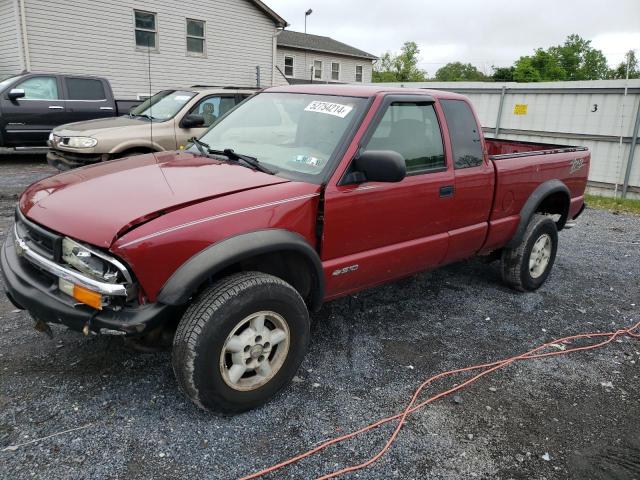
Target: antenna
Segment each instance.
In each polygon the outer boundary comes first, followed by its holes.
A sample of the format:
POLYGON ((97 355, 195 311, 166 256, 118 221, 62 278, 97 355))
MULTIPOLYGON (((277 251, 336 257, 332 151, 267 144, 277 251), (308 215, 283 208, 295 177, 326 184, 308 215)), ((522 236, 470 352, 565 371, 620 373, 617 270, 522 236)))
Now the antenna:
MULTIPOLYGON (((148 37, 148 47, 147 51, 148 55, 148 69, 149 91, 149 99, 151 99, 152 95, 151 67, 151 57, 150 53, 151 47, 151 37, 148 37)), ((150 100, 149 111, 150 133, 150 137, 151 145, 153 145, 153 122, 152 107, 152 103, 150 100)))

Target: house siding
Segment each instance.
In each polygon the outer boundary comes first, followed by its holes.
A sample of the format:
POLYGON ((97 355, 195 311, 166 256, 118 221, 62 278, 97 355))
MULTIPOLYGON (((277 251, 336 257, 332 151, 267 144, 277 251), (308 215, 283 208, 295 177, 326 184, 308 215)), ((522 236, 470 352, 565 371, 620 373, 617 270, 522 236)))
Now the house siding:
POLYGON ((183 0, 178 5, 171 0, 143 1, 112 0, 96 1, 68 0, 56 3, 54 8, 49 0, 25 0, 26 16, 32 71, 104 76, 109 79, 116 96, 129 98, 169 88, 199 84, 256 86, 256 65, 261 67, 261 86, 270 85, 272 76, 273 39, 276 29, 274 22, 248 0, 183 0), (150 53, 136 49, 134 33, 134 9, 156 13, 157 50, 150 53), (206 21, 206 57, 188 56, 186 50, 186 17, 206 21), (151 61, 151 86, 149 85, 148 62, 149 56, 151 61))
MULTIPOLYGON (((284 60, 285 56, 290 56, 294 57, 294 74, 293 78, 309 80, 311 75, 310 68, 315 59, 323 62, 323 72, 321 79, 314 79, 315 81, 332 82, 331 77, 331 63, 336 62, 340 63, 340 78, 338 81, 342 83, 355 83, 355 69, 356 65, 362 65, 363 69, 363 78, 362 83, 371 83, 372 71, 373 65, 372 60, 366 59, 362 59, 339 55, 321 53, 308 50, 302 50, 284 47, 279 46, 277 50, 277 65, 284 74, 284 60)), ((275 82, 278 85, 287 85, 287 79, 277 71, 275 82)))
POLYGON ((12 75, 20 73, 23 69, 20 46, 20 34, 17 11, 17 4, 16 0, 0 0, 0 79, 12 75))

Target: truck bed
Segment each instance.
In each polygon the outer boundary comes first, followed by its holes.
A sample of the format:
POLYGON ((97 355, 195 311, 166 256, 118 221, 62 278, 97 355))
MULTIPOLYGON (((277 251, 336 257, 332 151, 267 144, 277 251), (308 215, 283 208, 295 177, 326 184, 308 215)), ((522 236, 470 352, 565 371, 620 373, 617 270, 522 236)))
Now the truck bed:
POLYGON ((527 157, 533 155, 546 155, 556 153, 564 153, 588 150, 586 147, 560 145, 512 140, 491 138, 485 138, 488 152, 491 160, 499 160, 517 157, 527 157))
POLYGON ((590 153, 586 147, 568 146, 485 138, 487 148, 495 173, 495 181, 494 200, 489 220, 489 233, 482 251, 487 252, 502 246, 513 236, 520 221, 520 213, 526 202, 538 187, 548 182, 561 182, 569 189, 570 202, 567 220, 573 219, 583 208, 585 190, 589 171, 590 153))

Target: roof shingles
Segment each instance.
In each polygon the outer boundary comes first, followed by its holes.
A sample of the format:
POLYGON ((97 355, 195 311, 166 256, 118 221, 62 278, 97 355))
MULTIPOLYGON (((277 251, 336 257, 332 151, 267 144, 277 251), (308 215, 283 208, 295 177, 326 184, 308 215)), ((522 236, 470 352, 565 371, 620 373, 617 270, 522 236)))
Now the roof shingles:
POLYGON ((282 30, 278 36, 277 44, 281 47, 288 47, 327 53, 343 55, 352 57, 363 58, 371 60, 377 60, 376 56, 335 40, 329 37, 309 34, 286 30, 282 30))

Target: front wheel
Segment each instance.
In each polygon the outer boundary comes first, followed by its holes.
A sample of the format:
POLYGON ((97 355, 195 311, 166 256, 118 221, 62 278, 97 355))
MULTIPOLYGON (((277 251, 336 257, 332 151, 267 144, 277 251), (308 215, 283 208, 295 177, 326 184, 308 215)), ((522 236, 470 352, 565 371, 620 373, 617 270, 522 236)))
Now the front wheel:
POLYGON ((550 217, 536 214, 531 220, 519 245, 514 249, 505 248, 502 253, 501 262, 503 280, 514 289, 521 291, 532 291, 537 289, 545 282, 551 271, 555 260, 558 244, 558 234, 556 224, 550 217))
POLYGON ((309 315, 304 301, 293 287, 277 277, 257 272, 245 272, 226 277, 204 291, 187 310, 178 327, 174 341, 172 357, 173 368, 180 387, 192 401, 204 409, 228 413, 240 412, 262 405, 290 382, 303 360, 309 341, 309 315))

